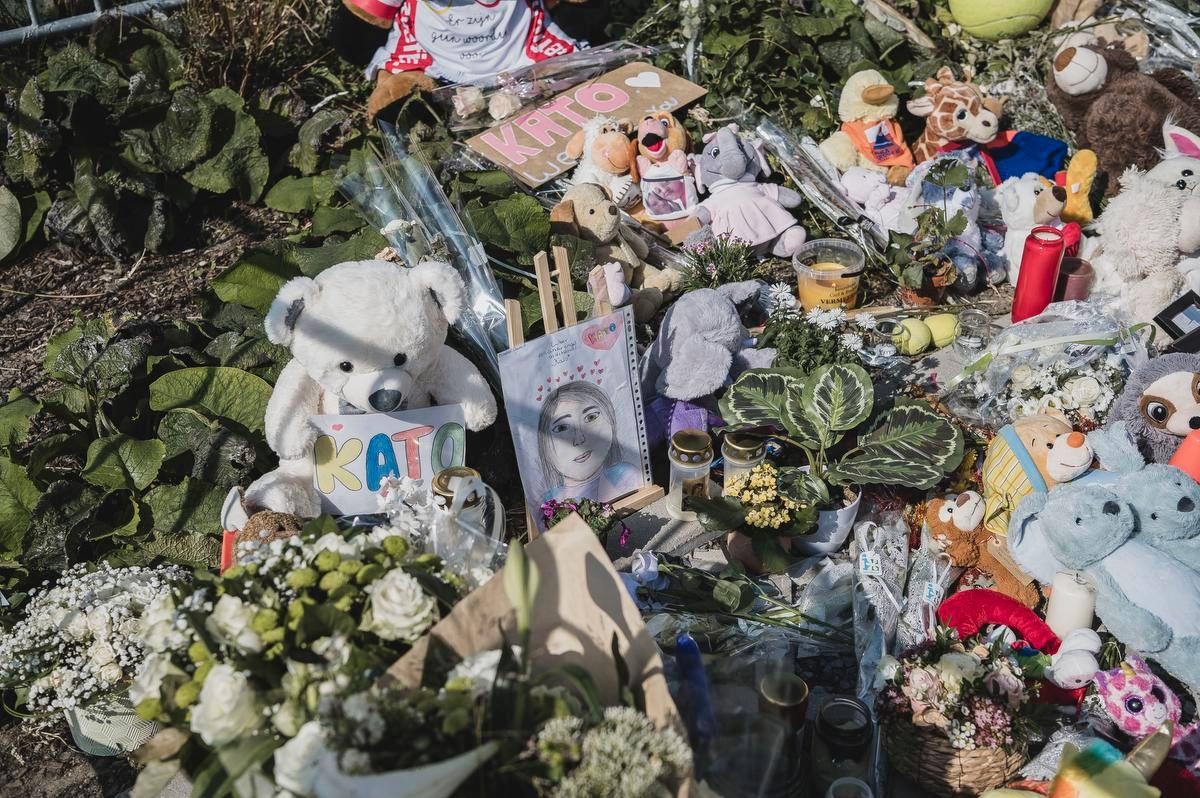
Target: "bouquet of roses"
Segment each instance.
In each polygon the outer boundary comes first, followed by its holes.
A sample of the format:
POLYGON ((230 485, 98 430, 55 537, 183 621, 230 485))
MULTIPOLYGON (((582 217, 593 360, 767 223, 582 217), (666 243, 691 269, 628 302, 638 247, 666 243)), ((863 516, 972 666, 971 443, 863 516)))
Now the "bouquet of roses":
POLYGON ((960 642, 955 631, 939 627, 935 637, 903 652, 899 659, 884 655, 877 668, 875 687, 880 690, 876 700, 876 711, 882 719, 902 718, 919 727, 930 727, 946 735, 953 747, 961 749, 1000 748, 1010 750, 1025 744, 1033 728, 1029 707, 1033 692, 1026 684, 1018 659, 1001 641, 988 645, 977 639, 960 642))
MULTIPOLYGON (((142 635, 149 652, 129 692, 141 716, 190 731, 206 747, 217 751, 203 766, 223 769, 228 779, 237 775, 226 754, 250 743, 262 759, 315 716, 321 697, 364 690, 460 599, 459 581, 445 572, 438 557, 419 553, 391 527, 378 527, 348 537, 333 530, 316 539, 311 532, 268 544, 244 555, 237 565, 218 576, 198 571, 195 580, 155 599, 142 618, 142 635)), ((190 751, 181 751, 180 760, 197 761, 190 751)))
MULTIPOLYGON (((1080 367, 1073 366, 1063 358, 1021 363, 1012 370, 998 397, 998 404, 1011 419, 1057 410, 1063 412, 1073 424, 1103 425, 1113 402, 1123 387, 1127 375, 1120 356, 1111 354, 1080 367)), ((977 381, 975 391, 990 395, 990 389, 985 381, 977 381)))
POLYGON ((53 587, 32 590, 23 618, 0 640, 0 689, 29 688, 24 703, 34 713, 47 714, 87 706, 103 697, 124 690, 144 660, 146 644, 140 633, 140 620, 145 612, 168 594, 172 582, 182 579, 186 572, 176 566, 115 568, 105 562, 97 565, 76 565, 65 571, 53 587))

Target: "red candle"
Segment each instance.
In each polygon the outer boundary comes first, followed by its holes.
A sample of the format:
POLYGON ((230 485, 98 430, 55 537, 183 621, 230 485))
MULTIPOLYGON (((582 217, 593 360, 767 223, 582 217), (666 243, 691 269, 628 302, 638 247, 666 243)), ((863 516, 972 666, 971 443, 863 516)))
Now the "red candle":
POLYGON ((1038 226, 1031 231, 1026 240, 1013 301, 1011 319, 1015 323, 1039 314, 1052 302, 1065 247, 1062 232, 1055 228, 1047 226, 1038 226))
POLYGON ((223 530, 220 564, 220 572, 224 572, 234 564, 236 538, 238 534, 238 530, 223 530))
POLYGON ((1200 429, 1191 432, 1185 437, 1169 461, 1169 465, 1179 468, 1200 483, 1200 429))

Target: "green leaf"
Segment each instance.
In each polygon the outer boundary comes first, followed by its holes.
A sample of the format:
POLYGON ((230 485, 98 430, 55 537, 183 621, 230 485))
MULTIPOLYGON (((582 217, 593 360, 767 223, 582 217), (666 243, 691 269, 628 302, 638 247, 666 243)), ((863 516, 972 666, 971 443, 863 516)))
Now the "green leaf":
POLYGON ((116 490, 107 494, 103 499, 87 529, 88 537, 92 540, 100 540, 111 537, 127 537, 137 533, 141 522, 141 507, 131 492, 127 490, 116 490))
POLYGON ((364 227, 361 231, 342 242, 327 242, 320 247, 310 248, 294 247, 287 250, 287 260, 298 268, 305 276, 314 277, 325 269, 342 262, 372 258, 388 245, 387 240, 377 231, 369 227, 364 227))
POLYGON ((795 375, 776 370, 762 369, 753 369, 745 372, 732 384, 720 402, 721 415, 727 421, 752 426, 777 426, 785 413, 785 403, 789 392, 799 389, 800 379, 795 375))
POLYGON ((112 489, 143 490, 149 486, 157 476, 164 458, 165 446, 161 440, 140 440, 124 434, 118 434, 95 439, 88 448, 87 457, 82 476, 89 482, 95 485, 112 489))
POLYGON ((77 154, 74 161, 75 171, 72 187, 79 206, 84 212, 98 242, 107 254, 116 257, 130 248, 121 227, 119 209, 116 192, 109 183, 100 179, 92 158, 77 154))
POLYGON ((144 556, 144 563, 163 561, 200 568, 212 568, 219 563, 221 542, 215 535, 202 532, 191 532, 187 534, 159 534, 150 540, 139 543, 138 552, 144 556))
POLYGON ((329 109, 321 109, 301 125, 297 135, 298 140, 290 152, 289 161, 304 175, 312 175, 319 170, 321 152, 327 142, 335 148, 344 142, 353 130, 349 117, 346 113, 329 109))
POLYGON ((52 376, 69 384, 89 388, 102 399, 112 398, 125 389, 144 368, 151 349, 152 342, 148 331, 135 332, 127 337, 122 337, 119 332, 110 339, 106 335, 89 332, 82 334, 64 347, 48 370, 52 376))
POLYGON ((45 183, 50 171, 43 166, 43 160, 54 153, 61 144, 61 136, 56 126, 50 121, 45 119, 45 98, 35 78, 29 78, 18 97, 15 115, 10 118, 8 126, 8 143, 4 161, 5 172, 14 181, 27 183, 36 188, 45 183))
POLYGON ((712 594, 715 601, 727 612, 733 613, 741 609, 743 600, 743 592, 741 586, 732 581, 724 580, 718 580, 714 583, 712 594))
POLYGON ((68 546, 76 529, 87 527, 94 511, 103 497, 103 492, 79 480, 61 480, 51 484, 43 494, 32 511, 23 564, 32 571, 63 571, 71 561, 68 550, 68 546))
POLYGON ((262 196, 270 171, 269 161, 262 149, 260 131, 252 116, 245 112, 243 100, 229 88, 218 88, 207 93, 206 99, 217 106, 214 118, 218 131, 229 131, 218 152, 185 174, 187 181, 198 188, 218 194, 236 190, 241 197, 251 203, 256 202, 262 196))
POLYGON ((684 510, 696 511, 698 520, 705 529, 712 531, 733 531, 745 526, 746 511, 738 500, 723 496, 714 499, 699 497, 689 496, 684 499, 684 510))
POLYGON ((7 400, 0 404, 0 450, 22 443, 27 437, 31 424, 31 418, 41 410, 41 404, 34 399, 26 395, 19 389, 14 388, 9 394, 7 400))
POLYGON ((178 485, 159 485, 145 495, 143 503, 150 510, 153 530, 168 535, 186 532, 202 532, 219 529, 220 511, 227 491, 198 480, 186 478, 178 485))
POLYGON ((264 201, 267 206, 275 210, 288 213, 311 212, 327 204, 338 191, 331 175, 324 174, 308 177, 287 176, 278 181, 267 194, 264 201))
POLYGON ((781 573, 787 570, 791 563, 791 559, 781 546, 776 536, 755 536, 752 540, 752 549, 762 562, 764 571, 768 573, 781 573))
POLYGON ((252 473, 257 458, 253 442, 245 436, 227 428, 218 421, 210 421, 192 409, 180 408, 168 412, 159 423, 158 433, 166 449, 165 457, 168 461, 185 454, 190 460, 189 475, 218 486, 228 487, 245 483, 252 473))
POLYGON ((859 451, 845 458, 829 469, 828 477, 832 482, 842 484, 891 484, 923 489, 931 489, 960 464, 963 455, 964 443, 961 431, 927 404, 910 400, 899 400, 876 429, 859 439, 859 451))
POLYGON ((185 170, 208 155, 213 145, 214 133, 214 106, 202 98, 190 87, 175 92, 163 118, 150 132, 150 141, 154 149, 156 165, 165 172, 176 173, 185 170))
POLYGON ((262 431, 266 406, 271 394, 271 386, 261 378, 242 370, 228 367, 194 367, 168 373, 155 380, 150 387, 150 405, 153 410, 164 411, 179 407, 192 407, 212 416, 229 419, 252 431, 262 431))
POLYGON ((27 472, 34 478, 40 477, 45 467, 59 457, 66 455, 77 455, 81 458, 85 456, 90 440, 89 432, 78 432, 61 432, 41 437, 30 451, 27 460, 27 472))
POLYGON ((353 233, 365 227, 365 221, 355 208, 351 206, 345 206, 336 208, 325 205, 316 209, 313 215, 311 231, 314 236, 324 237, 334 233, 353 233))
POLYGON ((78 95, 90 97, 106 108, 120 107, 128 91, 128 83, 114 65, 96 58, 86 50, 73 42, 69 43, 47 59, 47 68, 39 77, 39 81, 44 90, 49 93, 78 95))
POLYGON ((352 616, 327 604, 307 605, 296 630, 296 644, 303 645, 324 637, 330 637, 339 634, 349 637, 354 635, 358 630, 358 625, 352 616))
POLYGON ((42 495, 21 466, 4 457, 0 457, 0 559, 16 559, 21 553, 21 544, 29 527, 32 513, 42 495))
MULTIPOLYGON (((528 556, 519 540, 514 540, 510 545, 508 556, 503 572, 503 583, 506 594, 514 608, 518 631, 524 638, 529 634, 531 627, 532 610, 539 589, 539 576, 537 564, 528 556)), ((549 530, 546 534, 552 534, 553 530, 549 530)))
POLYGON ((30 194, 19 197, 22 207, 22 212, 24 220, 24 226, 19 246, 24 246, 34 239, 40 231, 47 212, 52 203, 49 193, 42 191, 36 191, 30 194))
POLYGON ((516 194, 483 206, 467 206, 466 213, 483 243, 514 254, 521 263, 531 263, 534 255, 546 248, 550 235, 549 213, 537 200, 527 194, 516 194))
POLYGON ((239 303, 265 314, 269 308, 275 296, 286 281, 300 275, 299 270, 279 257, 261 251, 249 253, 240 261, 217 277, 212 284, 213 290, 222 301, 239 303))
POLYGON ((24 233, 24 227, 21 206, 16 196, 6 186, 0 186, 0 261, 12 253, 21 245, 24 233))
POLYGON ((801 394, 802 405, 816 425, 827 446, 831 441, 827 431, 844 432, 855 428, 870 415, 873 405, 873 385, 865 370, 857 364, 842 364, 837 363, 820 366, 805 380, 801 394))

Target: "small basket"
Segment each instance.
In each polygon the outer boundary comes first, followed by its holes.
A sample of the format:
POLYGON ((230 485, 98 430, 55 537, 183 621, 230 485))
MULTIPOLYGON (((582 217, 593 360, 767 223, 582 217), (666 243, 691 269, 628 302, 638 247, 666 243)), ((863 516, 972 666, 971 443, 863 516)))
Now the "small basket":
POLYGON ((1009 753, 1001 748, 982 748, 970 750, 954 748, 947 737, 936 729, 915 726, 910 723, 893 721, 886 727, 884 742, 891 767, 909 778, 931 795, 947 798, 955 796, 977 796, 988 790, 997 788, 1014 779, 1027 760, 1024 748, 1009 753))

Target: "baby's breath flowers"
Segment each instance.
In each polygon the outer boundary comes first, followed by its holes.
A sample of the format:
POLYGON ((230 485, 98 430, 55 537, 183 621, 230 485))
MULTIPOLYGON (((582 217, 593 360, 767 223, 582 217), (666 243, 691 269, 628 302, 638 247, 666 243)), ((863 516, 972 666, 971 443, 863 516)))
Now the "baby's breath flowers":
POLYGON ((29 687, 25 705, 35 713, 51 713, 87 705, 108 694, 122 691, 142 664, 146 645, 140 629, 146 612, 168 594, 172 582, 184 578, 185 570, 175 567, 146 568, 142 567, 117 568, 102 562, 97 565, 76 565, 67 570, 53 587, 46 584, 31 591, 24 618, 0 639, 0 687, 11 689, 29 687))

